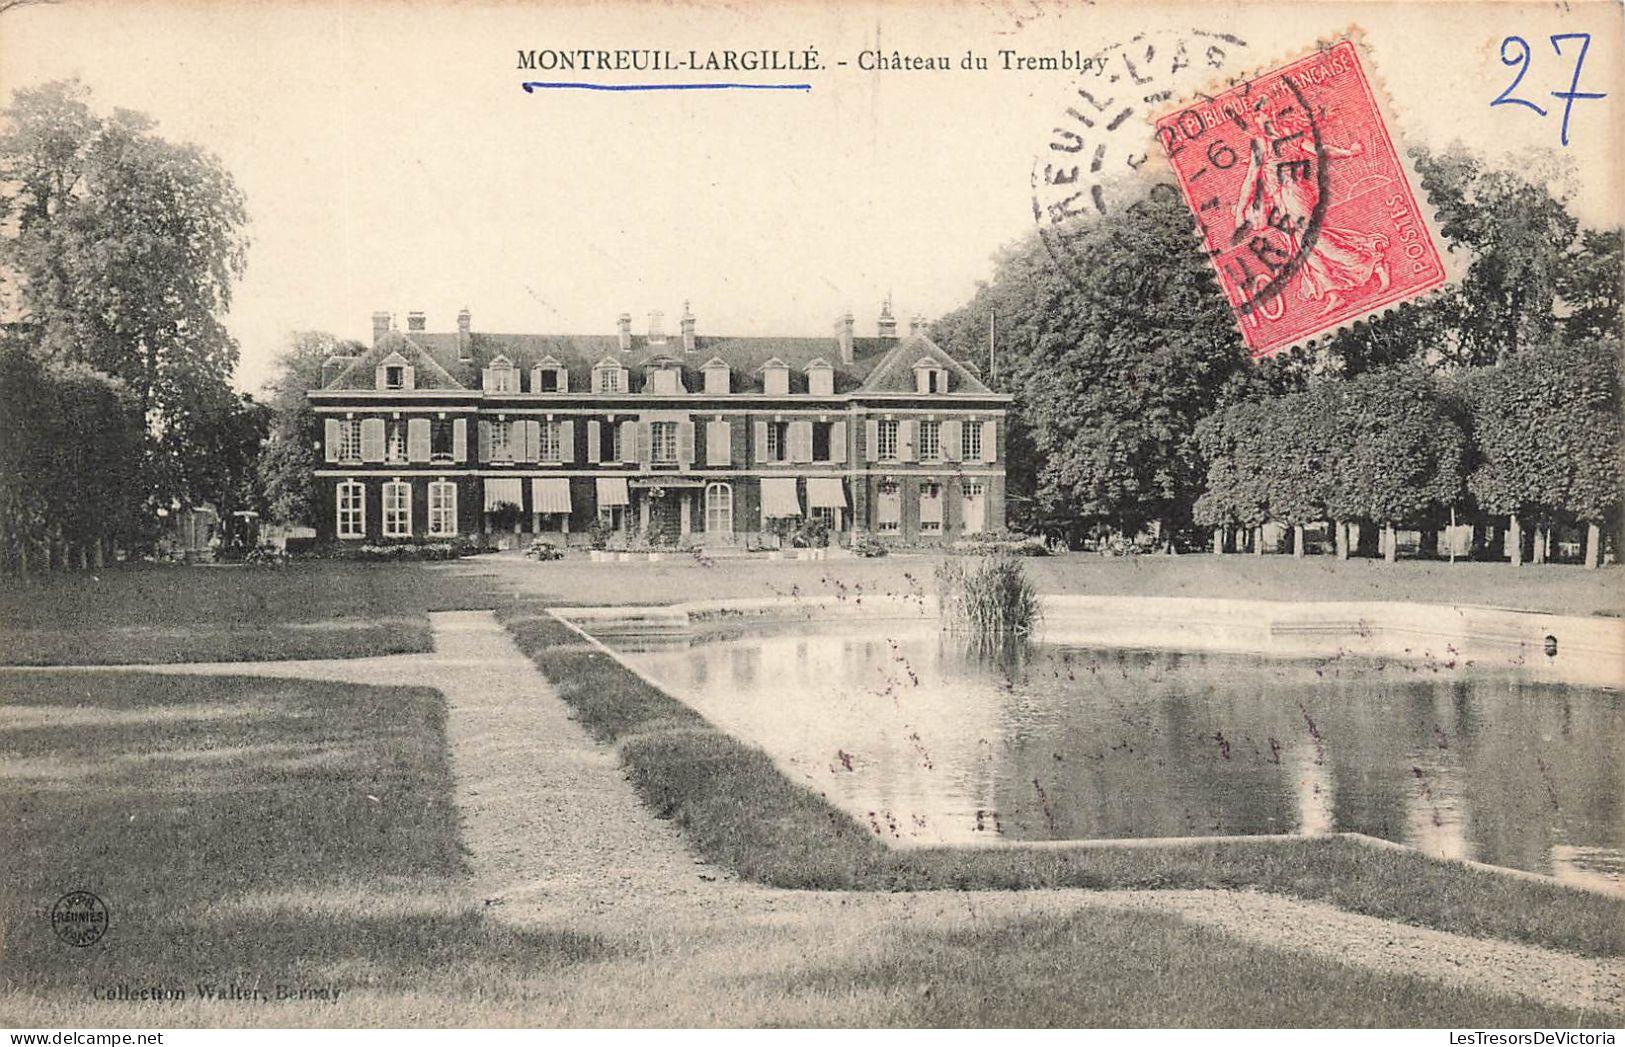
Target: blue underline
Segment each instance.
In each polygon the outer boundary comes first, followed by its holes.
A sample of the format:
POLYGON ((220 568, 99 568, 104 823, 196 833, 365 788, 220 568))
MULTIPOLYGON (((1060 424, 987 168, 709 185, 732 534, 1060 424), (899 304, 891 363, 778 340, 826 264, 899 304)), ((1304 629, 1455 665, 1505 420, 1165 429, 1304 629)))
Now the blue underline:
POLYGON ((540 89, 563 89, 618 92, 647 91, 726 90, 732 89, 748 90, 812 91, 811 83, 752 83, 718 82, 644 84, 611 84, 587 82, 523 82, 522 87, 527 94, 540 89))

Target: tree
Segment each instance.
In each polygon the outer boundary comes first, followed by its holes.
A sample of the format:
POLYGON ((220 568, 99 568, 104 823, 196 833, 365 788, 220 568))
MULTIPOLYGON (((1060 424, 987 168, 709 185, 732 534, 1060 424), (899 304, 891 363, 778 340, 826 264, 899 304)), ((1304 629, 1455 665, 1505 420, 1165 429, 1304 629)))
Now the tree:
POLYGON ((323 363, 332 356, 360 356, 366 348, 355 341, 341 341, 326 332, 296 332, 278 361, 278 372, 266 388, 271 414, 268 437, 258 459, 258 474, 270 517, 284 523, 313 523, 320 509, 315 471, 320 465, 315 448, 318 437, 318 421, 305 393, 321 385, 323 363))
POLYGON ((1187 524, 1204 474, 1193 436, 1198 419, 1239 391, 1248 362, 1229 309, 1194 238, 1189 212, 1175 193, 1153 192, 1124 209, 1082 221, 1068 233, 1068 268, 1062 270, 1033 235, 1000 256, 994 278, 968 305, 940 321, 936 329, 946 348, 965 359, 986 359, 988 315, 996 311, 1000 383, 1016 395, 1016 411, 1032 436, 1036 498, 1046 513, 1102 520, 1129 531, 1152 522, 1166 528, 1187 524))
POLYGON ((0 208, 16 217, 0 244, 0 251, 37 350, 49 359, 83 364, 121 381, 134 397, 150 436, 141 481, 147 500, 155 506, 203 499, 203 491, 189 488, 186 462, 210 437, 194 421, 220 402, 238 358, 238 347, 221 323, 246 257, 243 196, 216 159, 191 146, 176 146, 157 137, 148 118, 122 109, 105 118, 89 109, 86 89, 75 80, 17 90, 0 137, 0 208))

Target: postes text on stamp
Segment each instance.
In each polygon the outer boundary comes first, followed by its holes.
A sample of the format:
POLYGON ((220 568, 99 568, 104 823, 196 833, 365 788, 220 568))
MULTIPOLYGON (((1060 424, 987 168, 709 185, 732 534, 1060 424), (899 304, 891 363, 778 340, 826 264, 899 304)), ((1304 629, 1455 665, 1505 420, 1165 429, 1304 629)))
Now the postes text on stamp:
POLYGON ((1256 359, 1269 356, 1295 344, 1434 289, 1447 279, 1443 260, 1353 41, 1345 41, 1228 87, 1159 118, 1155 131, 1197 222, 1247 346, 1256 359))

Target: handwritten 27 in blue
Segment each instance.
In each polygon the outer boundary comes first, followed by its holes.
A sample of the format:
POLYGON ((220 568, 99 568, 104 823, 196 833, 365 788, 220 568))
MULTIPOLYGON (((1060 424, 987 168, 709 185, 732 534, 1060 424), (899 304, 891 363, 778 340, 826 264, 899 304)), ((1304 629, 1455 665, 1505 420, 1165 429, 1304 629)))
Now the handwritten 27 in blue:
MULTIPOLYGON (((1578 92, 1581 71, 1592 39, 1589 33, 1553 34, 1549 39, 1558 57, 1563 57, 1563 43, 1570 41, 1579 40, 1579 52, 1575 59, 1570 85, 1566 91, 1550 91, 1550 96, 1563 100, 1564 104, 1560 135, 1561 144, 1566 148, 1569 144, 1569 124, 1573 105, 1576 100, 1605 98, 1606 93, 1578 92)), ((1526 99, 1513 95, 1532 64, 1532 54, 1529 44, 1521 37, 1513 35, 1503 39, 1500 49, 1500 57, 1503 65, 1520 67, 1514 80, 1489 104, 1493 107, 1500 105, 1519 105, 1527 107, 1543 117, 1547 115, 1547 110, 1526 99), (1515 44, 1515 54, 1509 54, 1509 48, 1515 44)))

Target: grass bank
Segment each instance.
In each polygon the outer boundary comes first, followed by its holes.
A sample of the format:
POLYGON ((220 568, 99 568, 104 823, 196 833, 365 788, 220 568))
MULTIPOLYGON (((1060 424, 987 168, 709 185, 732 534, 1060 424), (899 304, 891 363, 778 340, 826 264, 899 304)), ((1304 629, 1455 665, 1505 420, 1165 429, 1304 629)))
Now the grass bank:
POLYGON ((0 823, 8 827, 0 890, 5 946, 0 956, 0 1024, 43 1025, 83 1013, 114 988, 182 990, 186 999, 150 1007, 145 1018, 160 1024, 321 1022, 324 1002, 220 1004, 200 999, 198 984, 332 989, 379 998, 377 1021, 400 1025, 413 998, 465 999, 608 953, 602 941, 584 934, 519 930, 492 921, 466 898, 466 869, 444 737, 445 701, 436 691, 291 680, 68 672, 0 672, 5 716, 0 722, 0 823), (48 915, 58 897, 84 889, 102 898, 110 915, 108 932, 89 948, 73 948, 56 939, 48 915))
POLYGON ((115 664, 334 658, 429 651, 428 610, 489 607, 494 598, 491 579, 410 564, 362 564, 333 562, 270 566, 117 565, 92 574, 57 574, 10 580, 0 591, 0 664, 27 665, 115 664))
POLYGON ((1014 848, 989 851, 950 848, 894 851, 822 797, 786 779, 764 752, 714 728, 694 710, 651 686, 549 616, 510 609, 505 621, 518 642, 596 737, 617 746, 631 782, 657 815, 673 820, 701 856, 750 880, 786 888, 850 890, 975 890, 1055 888, 1253 888, 1322 901, 1351 911, 1467 935, 1523 942, 1597 957, 1624 953, 1625 902, 1334 837, 1123 849, 1014 848))

